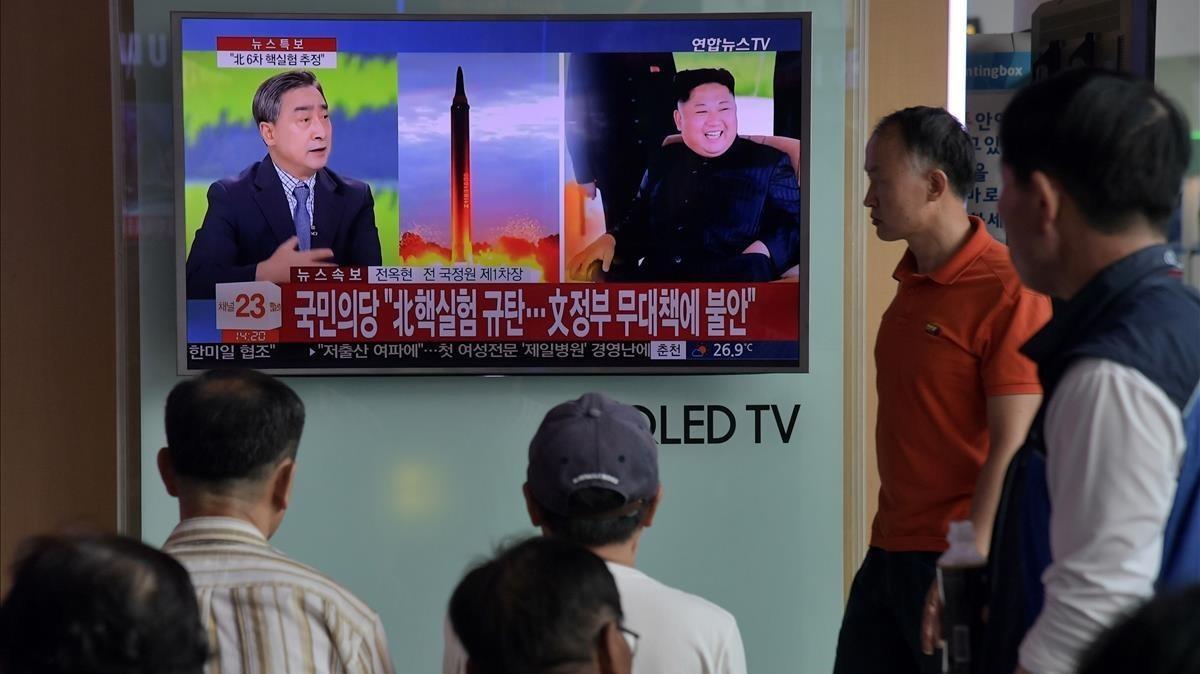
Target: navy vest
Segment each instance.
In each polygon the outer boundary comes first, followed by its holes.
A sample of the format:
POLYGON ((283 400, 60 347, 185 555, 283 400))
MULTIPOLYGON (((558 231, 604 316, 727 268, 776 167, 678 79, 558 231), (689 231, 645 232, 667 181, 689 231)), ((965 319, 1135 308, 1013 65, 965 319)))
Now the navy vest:
POLYGON ((1025 442, 1009 466, 996 519, 989 562, 991 600, 984 649, 984 671, 1011 674, 1015 667, 1019 644, 1041 610, 1044 598, 1041 576, 1050 562, 1049 535, 1050 506, 1046 478, 1046 448, 1043 429, 1045 411, 1063 374, 1080 358, 1101 358, 1135 369, 1160 388, 1181 411, 1187 445, 1173 505, 1164 533, 1163 561, 1157 582, 1160 589, 1200 580, 1200 411, 1196 400, 1200 392, 1200 295, 1179 280, 1174 255, 1167 246, 1150 246, 1118 261, 1102 271, 1069 301, 1056 305, 1053 319, 1025 345, 1022 351, 1037 363, 1045 396, 1025 442))

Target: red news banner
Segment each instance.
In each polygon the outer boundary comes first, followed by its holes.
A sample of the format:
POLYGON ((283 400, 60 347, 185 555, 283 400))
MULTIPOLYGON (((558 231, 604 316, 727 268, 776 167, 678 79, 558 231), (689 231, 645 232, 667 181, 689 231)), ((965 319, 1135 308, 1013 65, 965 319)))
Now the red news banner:
POLYGON ((281 285, 266 283, 232 284, 217 296, 217 321, 224 342, 300 342, 562 341, 728 340, 733 341, 797 341, 799 334, 799 286, 794 283, 664 284, 430 283, 370 283, 366 268, 343 268, 331 271, 293 270, 293 282, 281 285))
POLYGON ((225 68, 295 67, 309 68, 335 68, 337 63, 337 39, 329 37, 256 36, 217 36, 216 43, 218 67, 225 68))

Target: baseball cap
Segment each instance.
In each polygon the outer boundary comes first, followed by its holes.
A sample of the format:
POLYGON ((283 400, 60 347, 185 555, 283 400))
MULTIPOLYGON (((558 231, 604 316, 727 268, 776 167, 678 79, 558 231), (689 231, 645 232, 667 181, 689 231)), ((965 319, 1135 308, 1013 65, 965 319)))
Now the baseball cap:
POLYGON ((597 487, 619 493, 627 505, 639 499, 652 499, 659 487, 657 448, 646 416, 635 408, 598 393, 586 393, 580 398, 557 405, 547 413, 530 443, 527 480, 532 495, 540 506, 558 515, 569 516, 568 505, 572 494, 584 488, 597 487))

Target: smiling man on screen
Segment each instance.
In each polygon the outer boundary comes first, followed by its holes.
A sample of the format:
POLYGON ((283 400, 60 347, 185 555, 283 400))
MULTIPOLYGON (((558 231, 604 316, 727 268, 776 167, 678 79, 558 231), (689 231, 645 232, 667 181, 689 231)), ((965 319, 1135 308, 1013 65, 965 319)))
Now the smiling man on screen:
POLYGON ((567 263, 570 277, 587 277, 585 270, 597 260, 615 281, 771 281, 797 266, 800 253, 800 193, 797 177, 788 155, 777 149, 739 137, 734 77, 725 69, 706 68, 680 71, 673 80, 677 105, 674 117, 682 142, 664 145, 649 165, 638 194, 624 220, 613 225, 567 263))

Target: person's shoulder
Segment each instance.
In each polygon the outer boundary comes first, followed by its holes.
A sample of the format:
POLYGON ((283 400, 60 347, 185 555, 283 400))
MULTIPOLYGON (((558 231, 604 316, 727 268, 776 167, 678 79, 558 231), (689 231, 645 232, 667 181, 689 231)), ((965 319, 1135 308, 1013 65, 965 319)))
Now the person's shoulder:
POLYGON ((790 165, 790 160, 786 153, 765 143, 760 143, 740 135, 734 142, 730 149, 751 163, 757 166, 773 166, 782 162, 790 165))
POLYGON ((274 547, 234 543, 215 548, 189 550, 182 546, 166 549, 187 568, 198 588, 208 584, 210 575, 223 584, 246 586, 288 586, 319 599, 328 607, 363 626, 378 621, 378 616, 367 604, 333 578, 309 565, 294 559, 274 547))
POLYGON ((365 602, 339 582, 313 567, 293 559, 278 550, 270 548, 281 562, 287 564, 295 575, 290 582, 293 587, 319 601, 322 606, 322 613, 329 629, 333 632, 348 627, 349 643, 374 644, 374 636, 383 623, 378 614, 365 602))
POLYGON ((1014 302, 1024 295, 1043 297, 1023 285, 1012 261, 1007 246, 1003 243, 993 238, 988 244, 979 257, 976 263, 981 272, 982 280, 996 285, 1007 299, 1014 302))
POLYGON ((378 619, 376 614, 368 605, 340 583, 322 572, 308 565, 293 559, 276 550, 278 555, 299 570, 303 570, 321 590, 322 594, 328 599, 333 600, 336 606, 365 620, 374 621, 378 619))
POLYGON ((628 592, 636 592, 642 594, 666 611, 678 617, 680 621, 704 624, 719 631, 737 630, 736 621, 732 613, 715 603, 705 598, 668 585, 641 572, 623 579, 621 573, 615 574, 623 596, 628 592))
POLYGON ((248 188, 253 184, 263 162, 258 160, 248 166, 236 175, 223 178, 213 182, 209 190, 218 189, 227 193, 231 193, 248 188))
POLYGON ((327 167, 320 169, 320 173, 327 177, 335 187, 335 190, 340 192, 365 194, 369 191, 369 187, 366 182, 340 174, 327 167))
POLYGON ((1083 410, 1104 410, 1106 415, 1119 415, 1133 409, 1130 404, 1135 397, 1140 396, 1159 402, 1165 410, 1173 406, 1169 396, 1161 385, 1132 363, 1124 362, 1120 359, 1086 353, 1081 353, 1066 369, 1051 396, 1047 412, 1050 420, 1066 420, 1072 423, 1079 418, 1083 410), (1118 395, 1097 395, 1098 391, 1121 391, 1118 395))
POLYGON ((681 173, 686 167, 689 161, 694 161, 694 154, 682 141, 665 144, 659 147, 652 153, 646 168, 648 183, 654 184, 666 179, 670 174, 681 173))
POLYGON ((1200 360, 1200 340, 1195 340, 1195 335, 1200 333, 1200 293, 1177 278, 1163 273, 1163 276, 1125 295, 1108 310, 1105 320, 1098 323, 1091 336, 1091 342, 1118 341, 1141 347, 1153 343, 1163 347, 1172 342, 1180 355, 1187 354, 1194 360, 1200 360))
POLYGON ((700 596, 669 586, 663 585, 665 590, 681 610, 696 619, 701 620, 719 630, 736 630, 736 620, 733 614, 714 602, 700 596))
POLYGON ((1164 272, 1160 278, 1140 289, 1135 295, 1131 295, 1124 305, 1128 311, 1142 313, 1148 315, 1178 313, 1180 318, 1193 323, 1200 321, 1200 291, 1186 284, 1177 276, 1164 272))
POLYGON ((683 141, 672 142, 661 145, 653 155, 651 162, 652 164, 657 163, 661 164, 679 162, 685 160, 692 152, 683 141))

